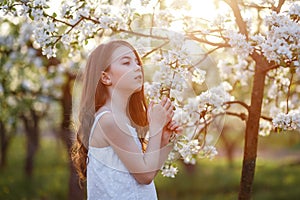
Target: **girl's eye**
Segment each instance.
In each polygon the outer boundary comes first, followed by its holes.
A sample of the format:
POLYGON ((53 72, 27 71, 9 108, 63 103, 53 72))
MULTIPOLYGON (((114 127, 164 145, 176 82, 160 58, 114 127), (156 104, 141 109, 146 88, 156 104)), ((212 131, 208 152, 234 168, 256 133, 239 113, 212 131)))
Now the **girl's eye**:
POLYGON ((131 63, 129 61, 127 62, 122 63, 125 65, 129 65, 131 63))

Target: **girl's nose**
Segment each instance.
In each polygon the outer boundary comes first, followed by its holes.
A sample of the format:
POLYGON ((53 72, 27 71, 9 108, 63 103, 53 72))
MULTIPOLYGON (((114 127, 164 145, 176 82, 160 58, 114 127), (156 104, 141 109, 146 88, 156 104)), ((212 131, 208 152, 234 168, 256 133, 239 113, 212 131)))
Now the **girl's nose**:
POLYGON ((134 67, 134 71, 141 71, 141 66, 136 63, 134 67))

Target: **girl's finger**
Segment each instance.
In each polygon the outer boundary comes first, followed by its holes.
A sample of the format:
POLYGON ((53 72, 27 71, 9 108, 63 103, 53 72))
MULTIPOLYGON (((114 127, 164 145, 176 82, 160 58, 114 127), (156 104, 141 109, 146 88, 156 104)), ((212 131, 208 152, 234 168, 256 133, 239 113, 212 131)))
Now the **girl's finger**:
POLYGON ((168 99, 166 96, 163 96, 161 103, 162 106, 164 107, 168 99))
POLYGON ((168 125, 167 128, 170 129, 171 129, 171 128, 176 122, 175 121, 171 121, 168 125))
POLYGON ((176 129, 180 127, 179 126, 176 122, 169 128, 173 131, 176 130, 176 129))
POLYGON ((173 112, 174 108, 174 107, 171 103, 169 107, 168 106, 167 112, 173 112))
POLYGON ((151 101, 148 106, 147 112, 147 116, 150 123, 151 120, 151 114, 154 103, 155 102, 151 101))
POLYGON ((183 128, 179 126, 180 127, 177 127, 174 131, 178 134, 182 133, 183 129, 183 128))
POLYGON ((169 98, 167 102, 166 109, 168 110, 173 106, 171 100, 169 98))
POLYGON ((167 120, 172 120, 173 116, 174 116, 174 112, 173 111, 168 113, 168 117, 169 119, 167 120))

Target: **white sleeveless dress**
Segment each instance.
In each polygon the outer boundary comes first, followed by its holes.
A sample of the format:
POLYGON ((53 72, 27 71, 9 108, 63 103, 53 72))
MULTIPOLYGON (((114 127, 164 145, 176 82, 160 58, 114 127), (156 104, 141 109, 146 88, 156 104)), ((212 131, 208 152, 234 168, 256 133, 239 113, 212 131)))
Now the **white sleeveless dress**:
MULTIPOLYGON (((87 194, 88 200, 132 200, 156 200, 157 196, 155 186, 153 180, 149 185, 139 184, 134 178, 128 171, 111 146, 100 148, 93 147, 89 146, 88 154, 87 167, 87 194)), ((90 137, 91 138, 95 128, 96 124, 102 115, 110 111, 103 111, 96 116, 91 130, 90 137)), ((128 125, 128 127, 140 149, 142 149, 135 129, 128 125)))

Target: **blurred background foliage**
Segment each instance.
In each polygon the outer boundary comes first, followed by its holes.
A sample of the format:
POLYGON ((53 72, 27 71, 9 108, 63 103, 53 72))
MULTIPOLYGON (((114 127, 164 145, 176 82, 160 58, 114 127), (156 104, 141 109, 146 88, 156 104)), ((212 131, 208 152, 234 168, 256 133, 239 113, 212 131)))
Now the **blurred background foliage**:
MULTIPOLYGON (((14 200, 17 199, 30 200, 34 199, 47 200, 67 199, 68 195, 69 168, 68 163, 68 155, 65 147, 61 140, 51 133, 47 134, 47 130, 43 131, 38 152, 34 161, 35 170, 32 177, 26 176, 23 171, 25 152, 25 137, 21 130, 11 141, 8 152, 8 161, 6 167, 1 169, 0 174, 0 199, 14 200)), ((217 148, 220 154, 213 160, 200 160, 196 166, 186 166, 180 162, 180 172, 175 179, 162 177, 160 174, 155 179, 159 199, 185 199, 189 200, 198 199, 236 199, 239 186, 239 182, 241 163, 242 150, 241 138, 236 142, 234 155, 230 163, 224 147, 224 142, 221 138, 217 144, 217 148)), ((288 134, 280 135, 274 134, 266 138, 262 138, 259 145, 259 157, 257 162, 256 177, 253 190, 253 199, 269 200, 284 199, 298 199, 300 193, 298 189, 300 182, 300 164, 297 160, 300 150, 300 139, 298 134, 288 134)))
MULTIPOLYGON (((70 164, 68 152, 71 143, 70 132, 72 107, 72 86, 81 63, 81 58, 73 58, 71 62, 62 48, 56 58, 47 59, 32 41, 30 25, 26 22, 21 20, 10 21, 0 19, 0 35, 0 102, 1 107, 0 114, 1 161, 0 166, 0 199, 10 200, 19 199, 25 200, 38 199, 44 200, 57 199, 71 199, 72 195, 79 197, 76 191, 80 190, 78 186, 76 176, 70 164)), ((236 199, 239 188, 239 184, 245 124, 238 119, 226 117, 224 127, 216 145, 219 155, 213 160, 201 160, 197 166, 180 164, 180 172, 175 179, 165 178, 160 175, 155 179, 158 192, 159 199, 236 199)), ((282 133, 274 133, 267 137, 260 137, 256 175, 253 191, 253 199, 298 199, 300 195, 299 187, 300 183, 300 136, 298 132, 288 134, 282 133)), ((236 85, 234 95, 240 99, 248 99, 250 87, 246 88, 236 85)), ((207 66, 208 73, 215 73, 215 68, 207 66)), ((81 56, 85 56, 81 51, 81 56)))

